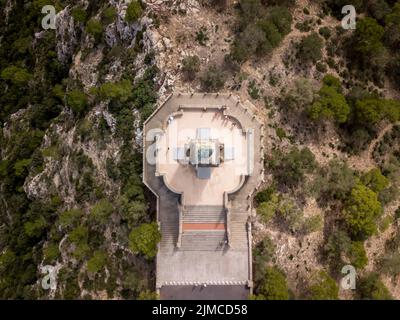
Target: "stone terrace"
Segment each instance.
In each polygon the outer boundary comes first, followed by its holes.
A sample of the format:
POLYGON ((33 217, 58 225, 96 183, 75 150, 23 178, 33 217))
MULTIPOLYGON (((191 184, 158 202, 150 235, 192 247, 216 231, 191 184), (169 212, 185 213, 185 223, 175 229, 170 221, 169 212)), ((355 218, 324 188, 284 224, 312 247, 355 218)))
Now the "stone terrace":
POLYGON ((221 293, 237 285, 238 299, 243 298, 243 290, 250 292, 252 287, 251 250, 251 225, 248 220, 252 210, 252 196, 263 180, 262 125, 252 113, 253 106, 248 102, 245 107, 231 95, 215 94, 173 94, 149 117, 144 126, 144 166, 143 181, 157 197, 157 218, 162 235, 157 256, 156 286, 163 298, 178 298, 181 289, 188 293, 187 287, 210 286, 221 287, 221 293), (188 139, 193 138, 196 128, 210 127, 212 135, 225 145, 235 148, 235 157, 212 168, 210 180, 198 179, 193 167, 179 163, 171 157, 172 150, 176 147, 182 146, 188 139))

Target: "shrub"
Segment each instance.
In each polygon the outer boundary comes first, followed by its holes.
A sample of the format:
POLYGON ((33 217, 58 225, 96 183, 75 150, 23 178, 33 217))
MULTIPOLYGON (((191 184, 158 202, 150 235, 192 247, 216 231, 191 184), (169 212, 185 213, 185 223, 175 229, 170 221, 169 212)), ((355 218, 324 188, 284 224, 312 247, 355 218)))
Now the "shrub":
POLYGON ((282 154, 281 152, 277 152, 269 161, 269 167, 272 171, 274 176, 280 184, 292 188, 298 186, 304 179, 305 173, 311 173, 316 167, 316 163, 314 154, 307 148, 304 148, 300 150, 295 147, 286 155, 282 154))
POLYGON ((71 209, 60 214, 59 221, 60 225, 64 227, 76 227, 76 226, 80 220, 83 215, 83 214, 82 210, 78 209, 71 209))
POLYGON ((148 206, 145 202, 136 200, 137 201, 131 201, 124 195, 118 198, 118 202, 119 212, 122 218, 128 222, 128 227, 132 228, 138 224, 146 215, 147 210, 148 206))
POLYGON ((106 224, 108 222, 109 218, 112 213, 114 209, 111 203, 106 199, 101 199, 101 200, 97 202, 91 211, 91 216, 92 220, 96 223, 102 224, 106 224))
POLYGON ((140 2, 136 0, 132 0, 129 4, 127 8, 126 13, 125 20, 130 23, 133 23, 137 21, 140 17, 142 15, 143 9, 140 2))
POLYGON ((395 49, 399 47, 400 42, 400 3, 398 2, 392 7, 392 12, 386 15, 385 18, 385 35, 384 33, 385 43, 388 44, 391 48, 395 49))
POLYGON ((44 260, 45 258, 45 263, 49 263, 47 264, 53 263, 57 260, 60 255, 59 247, 57 243, 49 243, 43 250, 44 260))
POLYGON ((131 96, 133 88, 131 83, 128 79, 123 79, 118 82, 114 83, 105 83, 99 87, 98 91, 97 89, 97 94, 100 98, 101 99, 106 100, 104 99, 109 99, 122 102, 126 102, 131 96))
POLYGON ((96 42, 99 41, 103 33, 103 27, 100 21, 94 18, 92 18, 87 22, 86 29, 87 32, 94 37, 96 42))
POLYGON ((366 17, 357 22, 357 27, 354 34, 355 44, 355 49, 364 57, 372 56, 383 49, 383 45, 382 40, 384 33, 383 27, 378 24, 377 21, 370 17, 366 17))
POLYGON ((304 219, 302 227, 302 232, 305 234, 307 234, 321 230, 321 229, 323 226, 323 221, 320 215, 313 215, 315 216, 308 217, 304 219))
POLYGON ((102 251, 96 251, 93 255, 88 261, 87 263, 87 267, 88 271, 92 273, 96 273, 102 270, 104 267, 106 263, 107 256, 106 252, 102 251))
POLYGON ((275 251, 275 247, 271 239, 267 235, 263 240, 258 243, 253 250, 253 258, 254 264, 253 262, 254 281, 258 284, 263 278, 268 265, 273 259, 275 251))
POLYGON ((353 188, 356 182, 355 172, 350 168, 348 167, 347 163, 341 162, 337 160, 330 161, 328 166, 321 169, 318 175, 314 180, 312 188, 317 197, 322 200, 345 200, 348 196, 353 188))
POLYGON ((285 276, 282 271, 281 271, 275 267, 267 267, 263 278, 260 286, 257 291, 267 300, 289 300, 289 291, 286 282, 285 276))
POLYGON ((275 214, 276 211, 278 207, 279 201, 279 197, 275 194, 271 194, 271 199, 267 202, 261 202, 257 208, 257 213, 261 218, 264 223, 268 223, 275 214))
POLYGON ((328 239, 323 249, 324 255, 329 265, 333 270, 337 270, 342 267, 344 263, 342 257, 347 255, 350 251, 352 242, 347 233, 342 230, 336 230, 330 234, 328 239))
POLYGON ((86 11, 83 9, 79 7, 76 7, 72 9, 71 14, 74 20, 75 20, 82 23, 86 21, 87 15, 86 11))
POLYGON ((377 193, 379 193, 385 189, 386 189, 389 184, 389 179, 382 175, 380 170, 378 168, 374 168, 369 171, 361 177, 361 180, 363 184, 372 190, 377 193))
POLYGON ((375 192, 361 184, 357 184, 353 189, 347 202, 343 213, 345 221, 351 235, 357 239, 364 239, 370 236, 376 232, 376 220, 382 212, 381 205, 375 192))
POLYGON ((350 262, 355 268, 362 269, 367 265, 368 261, 363 242, 359 241, 356 241, 352 242, 351 246, 347 255, 349 256, 350 262))
POLYGON ((324 83, 317 95, 317 97, 308 111, 309 116, 312 120, 331 119, 338 123, 342 123, 346 122, 350 113, 350 108, 346 101, 345 97, 340 93, 341 87, 339 80, 329 75, 324 77, 324 83))
POLYGON ((338 300, 338 293, 339 289, 334 279, 333 279, 324 271, 320 271, 311 279, 311 283, 309 287, 309 295, 311 300, 338 300))
POLYGON ((136 228, 132 230, 129 236, 130 249, 135 253, 139 253, 144 255, 147 259, 151 259, 155 257, 157 253, 157 245, 161 238, 161 234, 158 228, 158 224, 154 222, 152 223, 145 223, 136 228))
POLYGON ((274 195, 275 189, 273 186, 271 186, 257 193, 254 199, 255 199, 256 203, 259 204, 263 202, 267 202, 271 200, 273 193, 274 195))
POLYGON ((185 57, 182 61, 182 70, 184 74, 186 79, 190 81, 194 80, 196 76, 196 74, 200 69, 200 58, 196 55, 192 55, 194 56, 189 56, 185 57))
POLYGON ((386 275, 390 277, 395 277, 400 274, 400 253, 398 252, 391 252, 387 254, 386 254, 380 259, 378 263, 379 267, 379 270, 386 275))
POLYGON ((331 34, 331 30, 327 27, 321 27, 319 30, 319 34, 325 38, 326 40, 330 38, 331 34))
POLYGON ((148 290, 144 290, 146 291, 141 291, 138 297, 138 300, 159 300, 159 296, 156 292, 148 290))
POLYGON ((292 18, 290 11, 283 6, 274 6, 270 7, 266 11, 259 0, 240 0, 241 30, 236 37, 231 50, 231 57, 237 62, 242 63, 254 54, 265 55, 269 53, 282 41, 283 37, 289 33, 291 28, 292 18))
POLYGON ((202 86, 205 91, 217 91, 223 88, 225 81, 225 76, 222 70, 221 70, 214 65, 211 65, 205 72, 201 78, 201 80, 202 86))
POLYGON ((297 56, 302 62, 307 63, 312 62, 310 63, 315 63, 322 58, 322 52, 323 42, 321 38, 317 33, 313 32, 313 33, 307 36, 302 38, 302 39, 298 45, 297 50, 297 56))
POLYGON ((117 11, 114 7, 110 6, 110 7, 105 8, 102 13, 102 19, 106 25, 111 24, 115 19, 117 15, 117 11))
POLYGON ((38 238, 42 235, 45 230, 47 226, 47 224, 46 220, 43 216, 39 216, 38 218, 32 221, 29 221, 24 224, 24 228, 25 234, 29 237, 34 238, 38 238))
POLYGON ((76 89, 69 91, 67 94, 67 103, 75 114, 82 114, 86 109, 88 105, 88 101, 86 96, 82 91, 76 89))
POLYGON ((31 80, 33 76, 29 73, 27 69, 14 66, 10 66, 5 68, 4 68, 1 73, 1 77, 2 79, 11 81, 14 85, 20 86, 24 86, 25 85, 31 80))
POLYGON ((357 288, 361 299, 382 300, 389 300, 393 299, 389 291, 382 282, 379 277, 378 273, 370 273, 359 279, 357 288))
POLYGON ((302 111, 306 107, 310 105, 314 99, 314 91, 313 87, 311 83, 308 79, 304 78, 299 78, 295 80, 293 88, 290 89, 288 93, 284 99, 282 103, 283 108, 286 108, 292 111, 302 111))
POLYGON ((203 46, 205 46, 207 41, 209 40, 209 38, 207 34, 207 29, 205 27, 201 27, 200 30, 196 32, 196 34, 195 38, 198 43, 203 46))

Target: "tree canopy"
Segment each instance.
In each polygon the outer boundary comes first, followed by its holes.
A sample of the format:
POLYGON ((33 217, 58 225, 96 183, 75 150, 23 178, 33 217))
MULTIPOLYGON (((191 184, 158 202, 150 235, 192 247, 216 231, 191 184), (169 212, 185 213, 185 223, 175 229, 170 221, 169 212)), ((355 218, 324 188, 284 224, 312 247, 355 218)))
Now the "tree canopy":
POLYGON ((338 292, 339 290, 335 280, 329 276, 329 274, 324 271, 319 271, 313 278, 309 287, 309 291, 310 299, 315 300, 338 300, 338 292))
POLYGON ((267 267, 259 289, 259 293, 267 300, 289 300, 289 291, 286 283, 286 279, 284 275, 280 270, 275 267, 267 267))
POLYGON ((130 245, 130 249, 135 253, 139 253, 144 255, 147 259, 151 259, 155 257, 157 253, 157 245, 161 238, 161 234, 158 228, 158 224, 154 222, 152 223, 146 223, 142 224, 138 227, 132 230, 129 236, 130 245))
POLYGON ((376 223, 376 219, 381 215, 382 211, 381 203, 378 200, 378 195, 373 191, 367 187, 361 184, 357 184, 352 190, 344 210, 343 212, 345 221, 351 235, 357 239, 364 239, 374 234, 377 230, 376 223))
POLYGON ((314 120, 319 120, 323 119, 332 120, 338 123, 342 123, 346 122, 350 113, 350 108, 347 103, 345 98, 341 92, 341 85, 339 79, 329 75, 324 77, 323 86, 319 91, 315 100, 311 106, 308 111, 310 118, 314 120))

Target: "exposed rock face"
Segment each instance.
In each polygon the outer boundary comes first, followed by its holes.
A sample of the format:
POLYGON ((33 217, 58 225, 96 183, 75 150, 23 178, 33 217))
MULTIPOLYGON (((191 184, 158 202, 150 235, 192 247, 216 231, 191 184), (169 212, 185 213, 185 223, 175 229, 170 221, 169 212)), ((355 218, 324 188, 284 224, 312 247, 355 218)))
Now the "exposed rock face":
POLYGON ((56 17, 56 32, 57 46, 56 44, 58 60, 61 62, 66 63, 72 56, 74 52, 75 48, 77 44, 77 29, 73 18, 70 14, 70 10, 67 6, 66 8, 59 12, 56 17))

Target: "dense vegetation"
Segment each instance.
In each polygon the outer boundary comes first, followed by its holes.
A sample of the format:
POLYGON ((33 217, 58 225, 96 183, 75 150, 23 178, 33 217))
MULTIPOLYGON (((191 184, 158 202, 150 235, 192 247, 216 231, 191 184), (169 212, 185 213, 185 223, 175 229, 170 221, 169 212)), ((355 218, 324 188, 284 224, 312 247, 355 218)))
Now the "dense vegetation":
MULTIPOLYGON (((107 84, 101 75, 98 85, 87 90, 80 81, 68 73, 72 61, 60 62, 57 56, 55 30, 44 31, 41 37, 35 37, 35 33, 42 30, 40 26, 42 1, 37 0, 28 5, 23 0, 13 3, 7 21, 0 19, 0 31, 2 35, 0 50, 0 123, 3 129, 7 125, 9 134, 0 133, 1 156, 0 161, 0 224, 0 297, 4 299, 25 298, 44 298, 49 294, 40 288, 40 265, 61 263, 55 297, 69 299, 90 298, 99 291, 106 290, 108 297, 138 298, 153 297, 151 281, 152 259, 154 255, 147 254, 148 261, 138 254, 127 255, 124 247, 129 248, 129 234, 131 230, 151 223, 152 217, 141 180, 141 154, 131 146, 136 134, 133 126, 135 110, 140 112, 142 121, 151 113, 157 96, 154 80, 158 71, 151 65, 140 79, 134 80, 132 64, 136 56, 142 49, 139 36, 134 49, 123 52, 104 46, 104 28, 116 18, 116 9, 102 1, 91 2, 86 8, 77 6, 69 1, 56 1, 57 11, 70 4, 71 13, 76 25, 78 41, 88 34, 94 45, 94 50, 102 50, 105 57, 98 69, 100 76, 117 54, 129 69, 123 72, 121 81, 107 84), (74 201, 65 202, 64 195, 59 193, 59 189, 51 187, 51 178, 48 186, 51 197, 44 199, 27 197, 24 186, 27 177, 42 173, 47 165, 59 166, 68 157, 71 173, 68 179, 74 201), (107 178, 114 186, 114 192, 107 191, 104 183, 95 177, 99 174, 92 160, 81 147, 90 141, 100 148, 114 139, 121 141, 121 161, 107 160, 107 178), (96 120, 88 116, 93 107, 103 102, 116 120, 116 131, 113 135, 104 117, 96 120), (66 131, 77 127, 72 148, 58 138, 52 129, 51 124, 61 124, 66 131), (84 297, 80 296, 83 288, 91 293, 84 297), (43 148, 46 139, 52 142, 50 146, 43 148), (120 244, 118 248, 111 246, 115 241, 120 244), (9 117, 17 112, 18 116, 13 119, 9 117)), ((129 23, 137 22, 143 11, 141 3, 133 1, 129 7, 126 18, 129 23)), ((6 1, 1 1, 0 10, 5 13, 6 1)), ((153 250, 158 238, 148 246, 153 250)))

